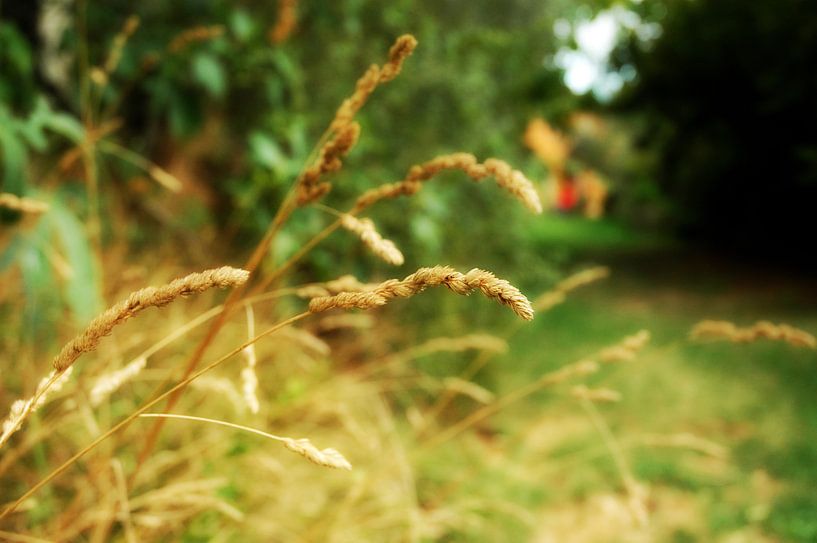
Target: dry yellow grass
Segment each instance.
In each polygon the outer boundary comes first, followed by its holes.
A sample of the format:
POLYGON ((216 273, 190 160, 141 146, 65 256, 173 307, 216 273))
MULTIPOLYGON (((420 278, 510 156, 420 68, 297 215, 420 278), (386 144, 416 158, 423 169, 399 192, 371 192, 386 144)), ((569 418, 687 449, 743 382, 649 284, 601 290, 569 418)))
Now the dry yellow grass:
POLYGON ((192 44, 198 42, 211 40, 224 34, 225 30, 224 26, 220 25, 212 25, 210 26, 199 26, 188 29, 181 32, 172 39, 167 48, 170 53, 178 53, 192 44))
POLYGON ((529 301, 518 289, 506 281, 495 277, 492 273, 474 268, 464 275, 447 266, 436 266, 431 268, 423 268, 401 280, 394 279, 382 283, 370 290, 359 292, 344 292, 331 296, 325 296, 314 298, 310 301, 309 308, 311 312, 316 313, 336 308, 347 309, 355 308, 368 309, 383 305, 395 297, 410 297, 432 286, 443 286, 460 295, 467 295, 476 290, 500 303, 509 307, 519 316, 525 320, 533 320, 533 310, 529 301))
POLYGON ((297 202, 299 206, 304 206, 318 200, 328 193, 331 189, 330 183, 320 180, 324 175, 340 170, 342 166, 341 158, 348 154, 357 142, 360 134, 360 125, 355 122, 350 122, 337 128, 335 135, 320 149, 316 161, 308 168, 304 172, 300 179, 297 189, 297 202))
POLYGON ((644 348, 649 341, 651 336, 648 330, 642 330, 634 334, 627 337, 617 344, 604 349, 597 354, 597 358, 604 363, 611 363, 628 361, 634 359, 639 352, 644 348))
POLYGON ((2 435, 0 435, 0 447, 2 447, 9 439, 13 433, 20 429, 26 417, 35 412, 46 403, 50 395, 59 391, 69 379, 71 375, 71 367, 64 371, 53 370, 50 374, 42 379, 38 385, 33 396, 27 400, 20 399, 14 402, 11 407, 7 418, 2 425, 2 435))
POLYGON ((530 210, 538 214, 542 212, 542 206, 538 194, 530 181, 521 173, 502 160, 491 158, 480 164, 474 155, 466 153, 456 153, 449 155, 442 155, 424 163, 412 166, 404 179, 395 183, 386 184, 368 191, 359 197, 356 204, 356 210, 362 210, 381 200, 406 195, 413 195, 422 188, 422 183, 431 179, 440 172, 447 170, 461 170, 472 179, 478 182, 487 177, 493 176, 499 186, 512 194, 530 210))
POLYGON ((278 5, 277 18, 274 26, 270 28, 267 35, 270 42, 274 44, 279 44, 285 41, 294 32, 297 21, 297 0, 278 0, 278 5))
POLYGON ((357 235, 363 243, 367 247, 377 256, 386 262, 392 265, 398 266, 404 264, 404 256, 392 241, 383 238, 377 231, 373 221, 367 218, 359 219, 349 214, 343 214, 341 218, 341 223, 343 228, 357 235))
POLYGON ((336 450, 331 448, 319 449, 312 444, 309 439, 303 438, 297 439, 278 436, 253 428, 224 421, 193 416, 156 413, 144 413, 138 416, 146 418, 154 417, 196 421, 225 426, 256 434, 273 440, 282 442, 286 448, 302 456, 309 461, 320 466, 340 469, 351 470, 352 466, 344 456, 336 450))
POLYGON ((103 375, 98 378, 90 391, 89 398, 91 405, 95 407, 99 405, 126 382, 131 380, 141 372, 145 367, 147 363, 147 358, 143 357, 139 357, 121 369, 103 375))
MULTIPOLYGON (((241 371, 242 394, 245 402, 250 412, 255 414, 259 412, 260 406, 257 394, 258 384, 258 380, 256 372, 257 358, 255 344, 251 344, 241 351, 246 361, 246 365, 241 371)), ((247 335, 248 339, 252 339, 255 335, 255 321, 254 312, 251 305, 246 305, 247 331, 247 335)))
POLYGON ((118 325, 128 320, 148 307, 161 307, 179 298, 214 288, 227 288, 245 284, 250 274, 244 270, 228 267, 222 267, 202 272, 193 273, 160 287, 148 287, 135 292, 94 319, 82 333, 66 344, 52 362, 55 369, 60 372, 68 368, 83 353, 94 350, 104 336, 108 335, 118 325))
MULTIPOLYGON (((49 376, 43 379, 31 399, 15 403, 7 420, 0 441, 0 448, 4 445, 13 433, 18 430, 27 417, 31 415, 45 400, 54 389, 63 385, 70 374, 71 366, 81 354, 94 350, 104 336, 108 335, 118 325, 128 320, 146 308, 163 306, 180 297, 202 292, 214 287, 226 288, 243 284, 250 277, 246 271, 228 267, 223 267, 189 275, 160 287, 148 287, 132 293, 127 299, 115 305, 94 319, 82 333, 66 344, 52 362, 54 369, 49 376)), ((101 388, 113 390, 126 378, 135 374, 141 369, 130 368, 126 373, 108 377, 107 382, 100 384, 101 388)))
MULTIPOLYGON (((418 293, 429 287, 442 286, 461 296, 477 292, 507 307, 526 322, 533 318, 535 308, 513 284, 479 268, 462 273, 446 266, 423 267, 404 278, 368 284, 349 275, 327 282, 278 289, 255 295, 242 289, 252 273, 257 276, 256 286, 274 283, 326 236, 321 231, 285 263, 264 274, 258 266, 295 208, 313 204, 330 191, 329 176, 339 170, 361 134, 354 118, 378 86, 394 79, 417 44, 412 35, 398 37, 382 66, 372 65, 357 82, 354 94, 344 101, 244 269, 221 268, 187 276, 162 287, 140 289, 98 317, 54 358, 54 371, 24 408, 13 412, 9 424, 15 428, 69 375, 78 356, 94 350, 114 328, 149 307, 166 305, 179 297, 217 287, 235 287, 225 303, 180 326, 126 365, 120 360, 116 371, 97 374, 87 398, 69 389, 70 400, 49 412, 49 424, 74 424, 77 450, 53 459, 56 467, 45 475, 29 473, 24 493, 0 514, 3 519, 35 502, 37 492, 84 457, 89 462, 91 484, 69 479, 54 495, 74 497, 65 517, 58 517, 53 526, 61 539, 87 538, 99 541, 124 533, 127 538, 160 539, 179 535, 178 527, 202 512, 214 511, 235 522, 245 521, 246 509, 255 509, 253 528, 275 540, 288 538, 291 528, 279 519, 314 519, 299 536, 306 540, 325 540, 340 532, 362 541, 378 524, 390 528, 389 539, 418 539, 424 534, 454 534, 462 513, 424 509, 418 498, 411 451, 398 430, 387 393, 407 386, 398 380, 406 376, 427 392, 456 394, 476 410, 459 423, 432 435, 427 444, 443 441, 472 427, 476 422, 532 392, 529 388, 503 397, 467 378, 418 376, 407 362, 398 372, 379 371, 430 353, 461 353, 471 350, 492 354, 505 352, 508 343, 494 335, 474 333, 455 338, 436 338, 378 359, 379 365, 363 366, 355 344, 339 346, 310 332, 344 337, 374 326, 372 316, 351 314, 320 316, 309 330, 291 325, 329 309, 371 308, 418 293), (257 450, 249 454, 240 471, 252 483, 265 474, 281 492, 269 493, 269 485, 245 484, 240 507, 216 495, 234 481, 202 475, 210 469, 224 474, 222 458, 243 462, 229 451, 230 442, 212 425, 233 427, 273 439, 314 464, 342 470, 352 469, 349 461, 334 448, 319 449, 309 440, 278 436, 223 420, 226 405, 235 416, 261 413, 286 435, 310 435, 311 439, 355 451, 355 464, 366 463, 360 475, 336 480, 300 472, 312 466, 257 450), (212 325, 181 369, 170 355, 161 361, 152 354, 211 318, 212 325), (101 443, 116 436, 109 450, 130 451, 134 444, 142 444, 142 453, 131 462, 109 463, 101 443), (194 431, 175 423, 173 434, 160 441, 158 423, 170 418, 208 423, 194 431), (200 383, 180 401, 205 416, 167 414, 189 384, 200 383), (243 353, 245 364, 219 375, 204 375, 243 353), (303 304, 297 297, 310 298, 309 311, 286 318, 279 315, 293 304, 303 304), (252 303, 295 296, 268 311, 253 313, 252 303), (244 338, 244 326, 231 320, 242 304, 247 308, 246 341, 236 347, 236 337, 244 338), (200 369, 196 367, 212 344, 226 353, 200 369), (124 432, 140 416, 154 419, 152 428, 124 432), (136 394, 111 395, 127 381, 136 394), (289 497, 301 488, 308 488, 310 500, 289 497), (333 368, 338 361, 352 368, 344 373, 333 368), (267 344, 255 343, 275 332, 280 333, 267 344), (161 451, 151 455, 155 443, 162 443, 161 451), (256 335, 255 325, 269 327, 256 335)), ((361 210, 385 198, 414 193, 427 181, 445 170, 459 170, 475 181, 494 178, 498 186, 536 214, 543 210, 534 186, 522 173, 500 159, 490 158, 481 163, 471 154, 457 152, 413 166, 399 183, 381 186, 361 196, 347 213, 323 207, 338 218, 334 226, 354 232, 370 250, 391 264, 402 265, 403 257, 395 245, 381 237, 369 219, 356 217, 361 210)), ((541 377, 534 383, 535 390, 599 371, 597 362, 583 360, 541 377)), ((196 41, 221 35, 222 27, 202 27, 180 34, 167 48, 177 53, 196 41)), ((598 356, 601 362, 630 359, 646 340, 642 335, 598 356)), ((117 354, 138 344, 162 328, 145 322, 144 335, 111 349, 117 354)), ((560 292, 567 292, 602 276, 598 270, 559 285, 560 292)), ((153 162, 141 166, 166 187, 174 185, 153 162)), ((47 438, 33 435, 12 452, 21 455, 47 438)), ((413 424, 423 417, 422 406, 410 406, 404 414, 413 424)), ((523 518, 526 513, 507 505, 506 509, 523 518)), ((585 393, 602 397, 600 388, 585 393)))
POLYGON ((622 397, 620 392, 607 388, 590 388, 585 385, 577 385, 571 389, 570 393, 573 397, 594 402, 620 402, 622 397))
POLYGON ((545 311, 565 301, 568 293, 579 288, 609 277, 609 270, 607 267, 599 266, 580 271, 560 281, 552 290, 545 292, 535 299, 533 306, 536 311, 545 311))
POLYGON ((40 201, 32 198, 24 197, 20 197, 16 195, 8 193, 0 193, 0 207, 29 214, 40 214, 45 212, 49 209, 49 205, 45 202, 40 201))
POLYGON ((704 320, 695 325, 689 335, 694 340, 725 340, 740 343, 749 343, 764 339, 786 342, 794 346, 813 349, 817 349, 817 339, 811 334, 805 331, 786 324, 777 324, 767 321, 759 321, 750 327, 739 327, 733 323, 725 321, 704 320))
POLYGON ((356 83, 355 90, 352 96, 344 100, 336 112, 329 131, 337 132, 352 121, 357 113, 365 104, 378 85, 391 81, 400 73, 403 63, 413 52, 417 44, 416 38, 408 33, 397 38, 389 52, 389 60, 381 67, 373 63, 356 83))
POLYGON ((140 21, 139 16, 131 15, 126 20, 122 29, 114 38, 103 66, 104 73, 108 75, 114 72, 119 64, 123 51, 128 40, 138 28, 140 21))

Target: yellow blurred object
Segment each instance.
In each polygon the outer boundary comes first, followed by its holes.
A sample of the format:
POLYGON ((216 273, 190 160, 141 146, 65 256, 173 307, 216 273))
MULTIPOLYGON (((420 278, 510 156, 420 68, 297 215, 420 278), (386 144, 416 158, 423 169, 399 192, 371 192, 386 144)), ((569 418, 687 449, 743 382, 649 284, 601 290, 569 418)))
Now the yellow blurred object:
POLYGON ((276 24, 268 30, 268 39, 273 44, 279 44, 285 41, 294 32, 297 22, 297 0, 279 0, 278 5, 278 12, 276 24))
POLYGON ((572 133, 579 138, 584 138, 596 140, 600 140, 606 137, 608 132, 607 125, 603 118, 597 114, 585 111, 577 111, 570 115, 568 122, 572 133))
POLYGON ((598 173, 590 169, 586 169, 577 174, 577 179, 580 191, 584 199, 584 215, 589 218, 594 219, 600 218, 604 212, 604 208, 609 192, 607 185, 598 173))
POLYGON ((537 118, 531 120, 528 124, 524 137, 525 144, 554 172, 558 172, 563 170, 566 161, 571 151, 571 144, 568 138, 558 131, 554 129, 551 125, 541 118, 537 118))

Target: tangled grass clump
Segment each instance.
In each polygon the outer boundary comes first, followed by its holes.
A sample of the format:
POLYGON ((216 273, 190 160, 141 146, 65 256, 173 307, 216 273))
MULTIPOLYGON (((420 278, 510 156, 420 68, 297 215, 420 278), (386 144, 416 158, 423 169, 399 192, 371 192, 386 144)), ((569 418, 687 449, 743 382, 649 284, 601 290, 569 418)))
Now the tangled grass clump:
MULTIPOLYGON (((403 279, 365 285, 350 277, 322 284, 263 292, 266 287, 338 226, 351 231, 378 256, 393 265, 402 265, 404 257, 393 243, 381 237, 370 220, 357 218, 358 213, 382 200, 402 194, 414 194, 424 182, 444 170, 461 170, 476 181, 492 175, 499 185, 536 213, 542 212, 538 196, 529 179, 503 161, 493 158, 481 163, 465 152, 442 156, 411 168, 403 181, 374 189, 359 197, 353 209, 343 212, 317 202, 331 190, 330 176, 343 167, 342 159, 351 152, 361 135, 361 126, 354 119, 378 86, 396 78, 418 42, 410 34, 397 38, 382 66, 372 65, 356 83, 354 93, 342 103, 318 144, 313 159, 293 183, 293 187, 250 258, 242 268, 223 267, 189 275, 159 287, 147 287, 134 292, 91 321, 86 330, 65 345, 53 360, 54 371, 40 383, 31 400, 16 403, 5 425, 0 447, 5 444, 28 417, 43 404, 47 395, 65 385, 79 356, 97 350, 102 338, 149 307, 162 307, 177 299, 215 287, 233 289, 224 304, 206 315, 215 319, 171 388, 162 383, 153 395, 105 432, 99 431, 97 437, 6 507, 0 514, 1 519, 17 511, 22 504, 69 467, 139 417, 154 419, 154 424, 144 438, 142 451, 121 491, 128 494, 148 462, 165 421, 172 418, 203 421, 240 428, 281 441, 289 449, 322 466, 351 469, 351 463, 333 448, 317 449, 309 439, 282 438, 241 425, 204 417, 166 413, 178 402, 185 387, 241 351, 248 363, 241 373, 245 403, 253 414, 259 412, 256 341, 307 317, 334 308, 374 308, 395 297, 409 297, 431 286, 443 286, 462 296, 476 291, 510 308, 525 321, 533 319, 533 309, 527 298, 507 281, 476 268, 464 274, 445 266, 422 268, 403 279), (259 261, 295 209, 311 205, 337 216, 337 221, 304 245, 300 253, 264 278, 258 272, 259 261), (251 299, 282 296, 288 292, 309 297, 309 311, 281 320, 256 336, 251 299), (248 341, 198 371, 197 366, 240 302, 247 307, 248 341), (147 414, 146 410, 165 401, 163 412, 147 414), (259 277, 252 292, 245 288, 253 276, 259 277)), ((89 409, 101 409, 126 382, 135 381, 145 368, 148 356, 140 356, 123 368, 100 374, 89 394, 89 409)), ((105 78, 96 73, 99 85, 107 84, 107 77, 115 70, 127 41, 138 27, 138 19, 130 19, 112 45, 109 59, 102 68, 105 78)), ((204 27, 181 34, 167 47, 177 52, 192 42, 209 39, 223 31, 218 27, 204 27)), ((33 201, 4 197, 3 205, 23 210, 32 209, 33 201)), ((454 389, 486 397, 464 382, 450 385, 454 389)), ((207 319, 198 319, 170 338, 175 339, 207 319)), ((152 162, 139 158, 149 171, 157 168, 152 162)), ((442 349, 446 350, 462 343, 451 339, 442 349)))

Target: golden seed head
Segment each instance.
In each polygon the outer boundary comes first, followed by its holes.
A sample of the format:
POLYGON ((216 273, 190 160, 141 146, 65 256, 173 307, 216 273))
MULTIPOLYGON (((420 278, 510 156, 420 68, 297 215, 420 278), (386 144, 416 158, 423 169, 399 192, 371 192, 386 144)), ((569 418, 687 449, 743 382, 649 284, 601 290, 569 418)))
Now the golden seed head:
POLYGON ((390 264, 398 266, 403 264, 404 260, 403 255, 392 241, 383 238, 377 231, 373 222, 368 218, 359 219, 349 214, 344 214, 341 218, 341 225, 347 230, 356 234, 367 247, 376 255, 386 262, 390 264))
POLYGON ((436 266, 429 268, 421 268, 414 273, 401 280, 394 279, 386 281, 368 291, 356 293, 343 293, 333 296, 326 296, 314 298, 310 301, 309 308, 313 313, 335 308, 355 308, 366 309, 379 306, 396 297, 408 297, 420 292, 429 287, 443 285, 453 292, 465 296, 476 290, 481 291, 485 296, 511 308, 517 315, 526 320, 532 320, 534 313, 532 306, 525 296, 515 287, 505 280, 497 278, 491 273, 480 269, 472 269, 466 274, 462 274, 447 266, 436 266))
POLYGON ((311 462, 321 466, 339 469, 351 470, 352 466, 346 458, 339 452, 333 448, 319 449, 312 444, 309 439, 299 439, 285 438, 284 443, 285 447, 290 450, 299 454, 311 462))
POLYGON ((424 163, 412 166, 405 177, 401 182, 384 185, 368 191, 359 197, 356 204, 356 209, 361 210, 382 199, 414 194, 421 188, 421 183, 430 179, 444 170, 462 170, 472 179, 478 182, 489 176, 494 176, 499 186, 513 195, 534 213, 541 213, 542 207, 538 194, 533 185, 521 172, 514 170, 505 162, 497 159, 488 159, 481 165, 473 154, 465 153, 456 153, 436 157, 424 163))
POLYGON ((224 288, 233 287, 244 284, 249 279, 249 271, 224 266, 223 267, 190 274, 161 287, 148 287, 132 293, 124 300, 113 306, 90 322, 86 330, 69 342, 53 360, 53 365, 56 370, 63 371, 71 365, 82 353, 92 351, 96 348, 102 338, 110 333, 114 327, 126 321, 145 309, 152 306, 157 307, 165 305, 180 297, 202 292, 213 287, 224 288))
POLYGON ((805 331, 786 324, 776 325, 768 321, 760 321, 749 327, 741 328, 728 321, 721 321, 705 320, 696 324, 690 332, 690 337, 694 340, 726 340, 739 343, 748 343, 763 339, 786 342, 794 346, 814 349, 817 348, 817 338, 805 331))
POLYGON ((0 207, 28 214, 40 214, 46 212, 49 208, 49 204, 38 200, 26 197, 22 197, 9 193, 0 193, 0 207))
POLYGON ((594 402, 612 403, 621 401, 622 397, 620 392, 607 388, 589 388, 584 385, 579 385, 571 388, 571 395, 578 399, 582 399, 594 402))
POLYGON ((402 65, 406 58, 412 54, 418 43, 415 37, 409 34, 405 34, 398 38, 390 49, 388 62, 383 66, 379 81, 382 83, 390 81, 396 77, 401 71, 402 65))

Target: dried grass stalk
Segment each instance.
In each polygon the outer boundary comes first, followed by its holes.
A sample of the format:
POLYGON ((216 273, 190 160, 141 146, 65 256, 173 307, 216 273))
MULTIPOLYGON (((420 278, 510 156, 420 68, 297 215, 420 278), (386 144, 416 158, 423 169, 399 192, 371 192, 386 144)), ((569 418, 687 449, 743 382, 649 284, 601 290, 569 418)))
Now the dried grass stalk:
POLYGON ((620 445, 609 427, 591 401, 585 398, 580 398, 580 402, 589 416, 593 424, 599 432, 615 463, 627 494, 627 503, 634 520, 643 528, 648 525, 649 517, 647 505, 648 495, 648 488, 636 480, 620 445))
POLYGON ((296 25, 296 16, 297 0, 278 0, 278 6, 276 22, 274 26, 268 31, 268 38, 271 43, 276 44, 284 42, 293 32, 296 25))
POLYGON ((25 400, 21 399, 15 401, 12 405, 8 416, 2 425, 2 435, 0 435, 0 446, 6 443, 13 433, 14 433, 21 427, 23 422, 28 415, 36 411, 46 403, 49 396, 54 393, 58 392, 70 378, 72 368, 68 368, 68 370, 61 372, 54 370, 46 377, 41 380, 36 389, 34 395, 30 398, 25 400))
POLYGON ((342 102, 327 131, 331 138, 320 150, 316 160, 298 179, 296 198, 297 205, 304 206, 321 198, 331 190, 331 184, 320 179, 326 174, 337 171, 342 167, 341 158, 348 154, 359 138, 360 126, 354 120, 355 115, 363 106, 378 85, 390 81, 399 74, 403 62, 413 51, 417 44, 416 38, 408 34, 398 37, 389 53, 389 59, 383 68, 373 63, 357 82, 354 93, 342 102))
POLYGON ((143 370, 148 360, 144 357, 139 357, 119 370, 100 376, 96 381, 92 388, 89 396, 91 405, 95 407, 99 405, 126 382, 131 380, 143 370))
POLYGON ((483 404, 487 404, 495 399, 495 394, 474 382, 455 377, 444 378, 444 385, 447 390, 452 391, 467 396, 476 401, 483 404))
POLYGON ((319 449, 312 444, 309 439, 297 439, 287 438, 284 442, 286 448, 299 454, 311 462, 321 466, 339 469, 351 470, 352 466, 341 453, 332 448, 319 449))
POLYGON ((576 273, 566 278, 558 283, 556 289, 563 292, 569 292, 578 288, 605 278, 609 277, 610 271, 608 267, 602 266, 589 268, 576 273))
POLYGON ((151 164, 147 169, 148 175, 158 183, 169 190, 177 193, 180 192, 183 186, 180 180, 161 167, 155 164, 151 164))
POLYGON ((347 155, 357 142, 360 134, 360 125, 355 122, 351 122, 338 128, 334 136, 319 150, 318 157, 312 165, 304 171, 298 182, 297 189, 297 202, 298 206, 304 206, 321 198, 331 190, 331 184, 320 179, 326 174, 338 171, 342 168, 341 158, 347 155))
POLYGON ((470 350, 478 350, 485 354, 494 354, 507 352, 508 344, 504 339, 484 333, 476 333, 455 337, 436 337, 400 352, 395 353, 386 358, 389 362, 366 366, 357 373, 361 375, 366 375, 398 365, 406 361, 442 352, 453 353, 464 352, 470 350))
MULTIPOLYGON (((587 359, 583 359, 547 373, 515 390, 510 392, 478 410, 429 439, 428 446, 436 445, 455 436, 486 418, 510 405, 519 401, 547 387, 556 385, 577 377, 585 377, 596 373, 602 368, 597 361, 587 359)), ((649 332, 643 330, 633 335, 625 338, 617 344, 599 351, 593 358, 597 358, 603 362, 610 362, 632 358, 649 341, 649 332)))
POLYGON ((409 350, 411 356, 419 356, 431 354, 439 352, 463 352, 469 350, 478 350, 495 353, 503 353, 507 352, 508 346, 507 342, 502 338, 489 334, 480 333, 476 334, 471 334, 458 337, 441 337, 433 338, 409 350))
POLYGON ((480 164, 474 155, 467 153, 455 153, 437 157, 427 162, 412 166, 404 179, 396 183, 386 184, 367 191, 359 197, 356 203, 356 210, 359 211, 383 199, 415 194, 422 186, 422 182, 429 180, 442 171, 451 170, 461 170, 477 183, 485 178, 493 176, 499 186, 509 192, 522 202, 528 209, 537 214, 542 213, 542 204, 532 182, 526 178, 522 172, 515 170, 507 163, 499 159, 491 158, 480 164))
POLYGON ((690 337, 695 340, 726 340, 738 343, 748 343, 763 339, 779 341, 784 341, 794 346, 814 349, 817 348, 817 338, 805 331, 786 324, 777 324, 767 321, 760 321, 751 326, 742 328, 728 321, 722 321, 704 320, 695 325, 690 333, 690 337))
POLYGON ((244 397, 239 392, 233 381, 225 377, 202 376, 191 383, 191 387, 204 392, 213 394, 229 403, 237 413, 242 413, 246 412, 247 406, 244 397))
POLYGON ((298 288, 295 292, 296 296, 303 298, 311 298, 334 295, 343 292, 361 292, 375 288, 378 284, 369 284, 360 282, 358 279, 351 275, 345 275, 336 279, 322 283, 317 283, 308 285, 298 288))
POLYGON ((157 413, 145 413, 138 416, 143 417, 173 418, 177 419, 197 421, 220 425, 242 430, 262 436, 283 443, 286 448, 302 456, 311 462, 321 466, 339 469, 351 470, 352 466, 342 454, 333 448, 319 449, 312 444, 308 438, 298 439, 274 435, 254 428, 219 420, 193 416, 157 413))
POLYGON ((126 20, 121 30, 114 38, 103 68, 106 75, 114 72, 119 63, 126 44, 128 40, 138 28, 141 19, 135 15, 131 15, 126 20))
POLYGON ((714 458, 725 459, 729 457, 729 449, 719 444, 690 433, 680 433, 678 434, 663 435, 657 434, 649 434, 641 436, 639 441, 646 445, 656 447, 665 447, 684 448, 696 451, 714 458))
POLYGON ((342 227, 351 232, 355 233, 368 248, 377 256, 386 262, 393 265, 398 266, 404 264, 404 256, 392 241, 383 238, 377 231, 373 222, 367 218, 359 219, 349 214, 343 214, 341 218, 341 223, 342 227))
POLYGON ((583 270, 568 277, 559 282, 551 291, 546 292, 541 295, 534 301, 533 306, 536 311, 544 311, 564 302, 568 293, 578 288, 608 277, 610 272, 608 267, 599 266, 583 270))
POLYGON ((169 44, 167 48, 170 53, 178 53, 192 44, 198 42, 207 41, 223 35, 225 31, 225 27, 221 25, 214 25, 210 26, 198 26, 183 31, 174 37, 169 44))
POLYGON ((636 356, 646 345, 649 341, 651 336, 648 330, 641 330, 635 334, 627 337, 617 344, 606 348, 602 350, 597 354, 597 358, 602 362, 607 363, 613 363, 633 360, 636 356))
POLYGON ((599 364, 590 360, 582 360, 565 366, 541 376, 537 379, 501 397, 473 412, 456 423, 446 428, 429 439, 427 446, 435 446, 452 438, 485 419, 507 407, 547 387, 556 385, 577 377, 584 377, 599 371, 599 364))
MULTIPOLYGON (((246 361, 246 365, 241 371, 242 391, 245 403, 249 409, 253 414, 257 414, 260 410, 260 403, 257 396, 258 380, 257 375, 255 370, 257 365, 257 357, 254 343, 253 342, 241 351, 246 361)), ((246 310, 248 341, 255 337, 254 313, 251 305, 246 305, 246 310)))
POLYGON ((573 397, 594 402, 602 402, 604 403, 617 402, 621 401, 622 397, 620 392, 607 388, 589 388, 584 385, 579 385, 572 388, 570 393, 573 397))
POLYGON ((322 332, 333 331, 343 329, 365 329, 372 328, 374 324, 374 320, 371 315, 365 314, 357 314, 341 313, 343 314, 329 315, 321 319, 317 325, 317 329, 322 332))
POLYGON ((354 93, 342 102, 330 126, 330 130, 335 131, 351 122, 357 113, 361 109, 375 89, 379 84, 388 82, 395 78, 400 72, 405 59, 412 54, 417 45, 417 40, 411 34, 406 34, 397 38, 389 52, 389 60, 382 68, 375 64, 370 66, 357 82, 354 93))
POLYGON ((327 356, 332 353, 330 346, 325 342, 319 338, 305 330, 293 327, 289 327, 279 330, 278 337, 291 341, 301 348, 321 356, 327 356))
POLYGON ((246 282, 249 277, 249 272, 227 266, 191 274, 160 287, 148 287, 130 294, 128 298, 113 306, 97 317, 89 324, 86 330, 69 342, 53 360, 53 365, 56 370, 63 371, 70 366, 82 353, 92 351, 96 348, 102 338, 110 333, 114 327, 128 320, 146 308, 153 306, 158 307, 163 306, 180 297, 202 292, 214 287, 224 288, 237 286, 246 282))
POLYGON ((429 268, 422 268, 402 280, 392 279, 382 283, 371 290, 360 292, 345 292, 332 296, 325 296, 314 298, 309 302, 309 310, 314 313, 320 312, 335 308, 352 308, 367 309, 379 306, 396 297, 409 297, 422 291, 429 287, 441 285, 460 295, 467 295, 476 290, 504 305, 508 306, 519 316, 525 320, 532 320, 534 312, 528 299, 515 287, 505 280, 495 277, 492 273, 475 268, 464 274, 446 266, 436 266, 429 268))
POLYGON ((40 214, 46 212, 49 208, 49 204, 32 198, 22 197, 9 193, 0 193, 0 207, 29 214, 40 214))

